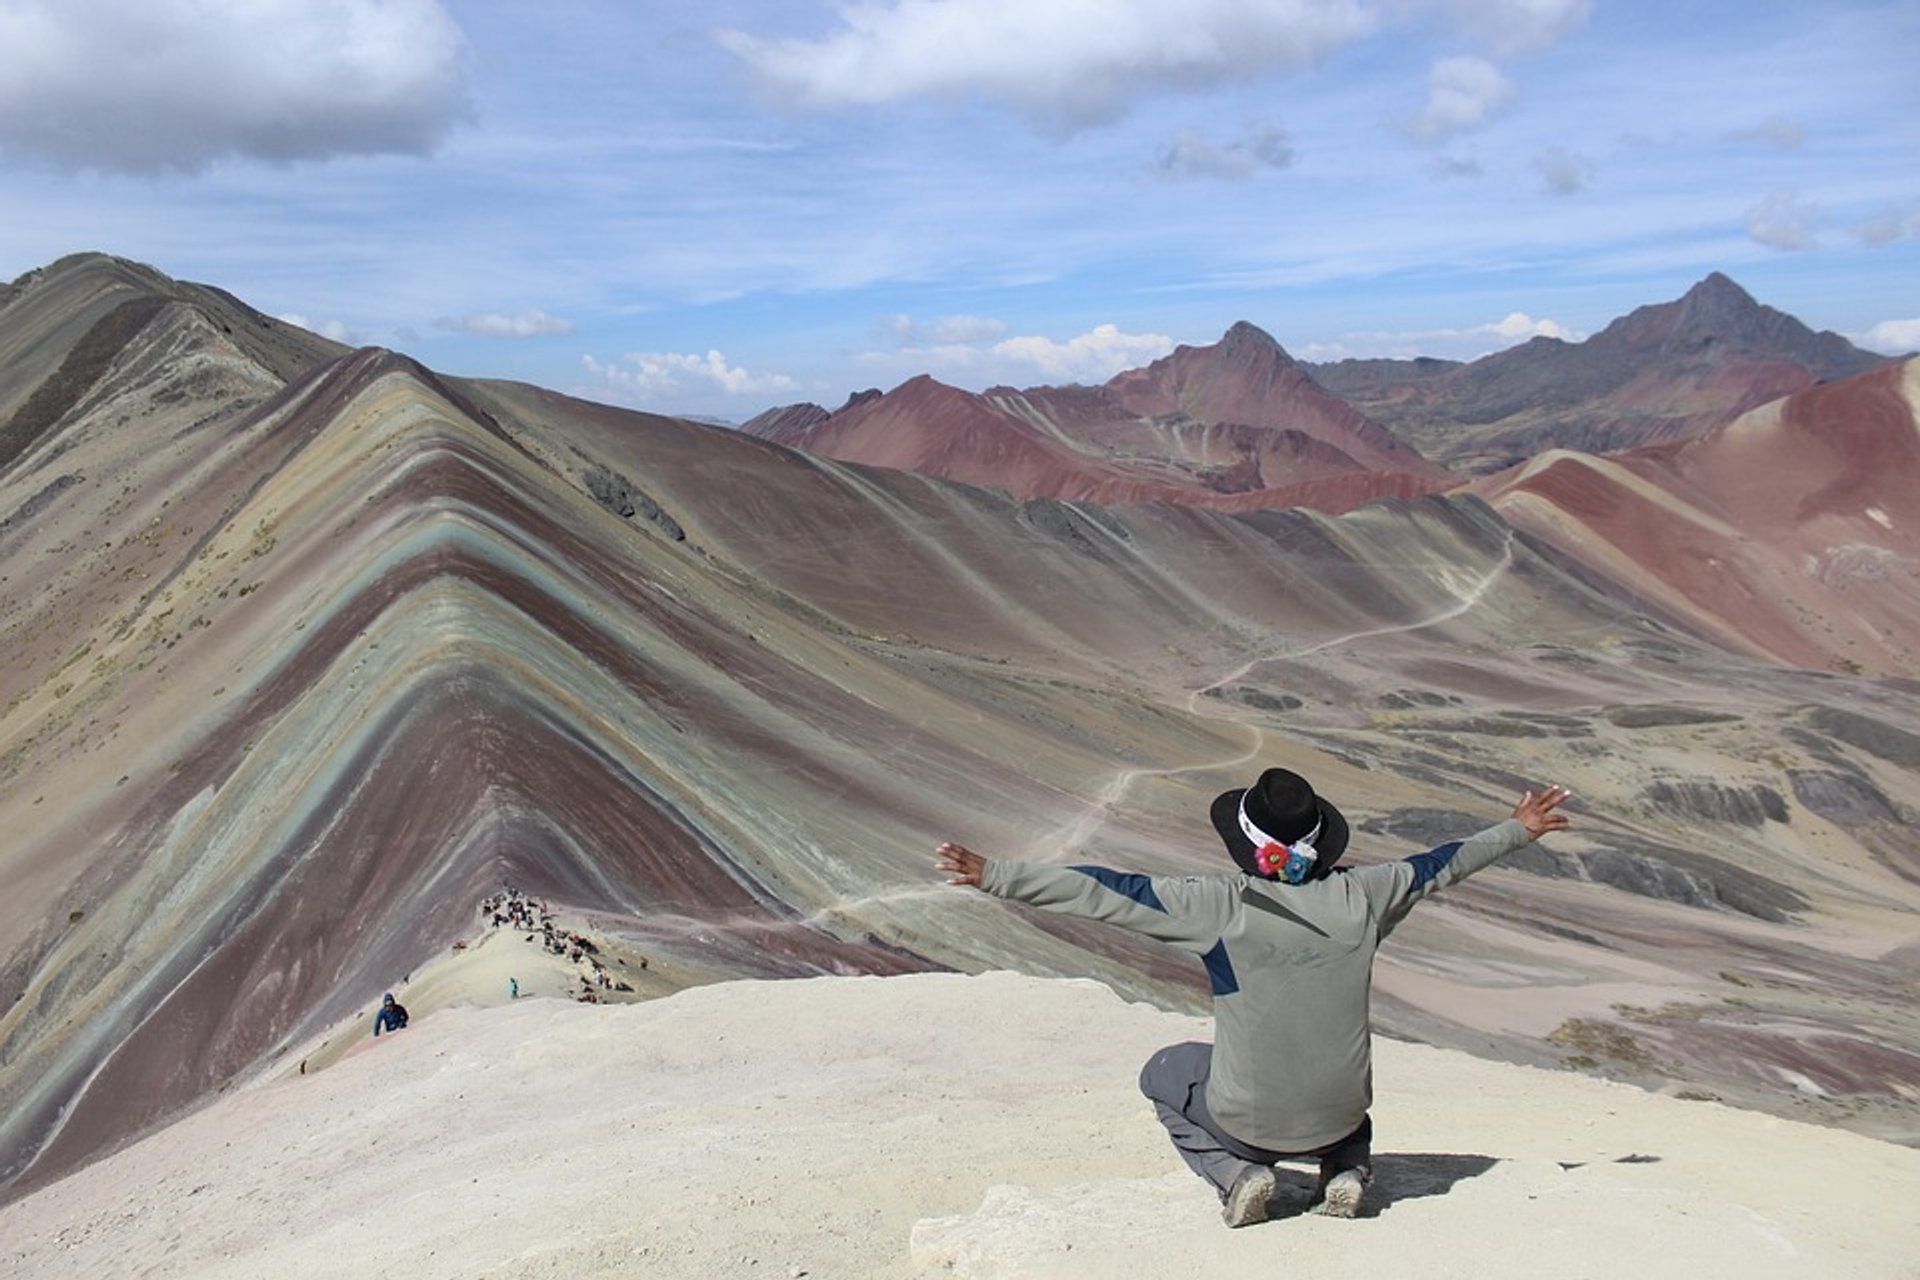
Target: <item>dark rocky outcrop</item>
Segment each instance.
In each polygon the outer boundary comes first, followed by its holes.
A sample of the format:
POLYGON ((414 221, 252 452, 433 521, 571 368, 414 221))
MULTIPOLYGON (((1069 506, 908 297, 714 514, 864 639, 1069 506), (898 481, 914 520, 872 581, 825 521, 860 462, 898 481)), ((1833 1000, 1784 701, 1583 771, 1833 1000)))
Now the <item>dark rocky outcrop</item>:
POLYGON ((1284 713, 1301 709, 1305 704, 1300 698, 1287 694, 1273 694, 1246 684, 1211 688, 1204 691, 1206 696, 1270 713, 1284 713))
POLYGON ((1649 809, 1664 816, 1686 820, 1724 823, 1757 828, 1768 822, 1783 823, 1789 819, 1785 799, 1770 787, 1759 785, 1744 787, 1727 786, 1705 780, 1658 780, 1642 788, 1639 798, 1649 809))
POLYGON ((1868 716, 1834 707, 1819 707, 1806 716, 1806 723, 1817 731, 1887 762, 1908 769, 1920 768, 1920 736, 1868 716))
POLYGON ((21 504, 8 516, 0 522, 0 530, 9 529, 30 519, 44 510, 62 493, 74 486, 83 482, 84 477, 73 473, 59 475, 21 504))
POLYGON ((623 518, 630 519, 637 514, 656 525, 673 541, 682 542, 686 536, 683 527, 646 494, 633 485, 626 477, 599 464, 593 464, 583 474, 583 481, 589 493, 603 506, 623 518))
POLYGON ((1669 704, 1648 704, 1605 708, 1601 713, 1607 721, 1618 727, 1632 729, 1698 725, 1737 722, 1742 718, 1732 714, 1669 704))
POLYGON ((1588 880, 1641 896, 1701 909, 1731 911, 1773 922, 1785 922, 1808 905, 1807 899, 1797 891, 1757 873, 1702 854, 1606 832, 1583 832, 1588 849, 1533 844, 1508 857, 1502 865, 1550 877, 1588 880))
MULTIPOLYGON (((1702 909, 1728 910, 1770 921, 1785 921, 1808 905, 1803 895, 1762 875, 1702 854, 1607 832, 1581 831, 1582 848, 1570 843, 1533 843, 1504 858, 1499 866, 1552 878, 1586 880, 1642 896, 1702 909)), ((1406 807, 1355 824, 1365 833, 1390 836, 1428 849, 1470 835, 1490 825, 1488 817, 1444 808, 1406 807)))

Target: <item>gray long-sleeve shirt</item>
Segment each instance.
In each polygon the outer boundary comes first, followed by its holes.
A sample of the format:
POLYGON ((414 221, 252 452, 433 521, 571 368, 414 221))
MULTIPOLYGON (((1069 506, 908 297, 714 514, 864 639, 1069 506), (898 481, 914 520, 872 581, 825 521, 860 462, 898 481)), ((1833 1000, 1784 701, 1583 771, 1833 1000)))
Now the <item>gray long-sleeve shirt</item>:
POLYGON ((1512 818, 1462 841, 1451 842, 1407 859, 1335 872, 1299 886, 1236 874, 1156 878, 1090 866, 1058 867, 1006 861, 989 861, 981 887, 991 894, 1053 911, 1118 925, 1200 955, 1210 978, 1217 1029, 1206 1103, 1215 1121, 1243 1142, 1277 1152, 1301 1152, 1328 1145, 1355 1130, 1372 1103, 1369 1023, 1373 952, 1416 902, 1528 843, 1525 825, 1512 818))

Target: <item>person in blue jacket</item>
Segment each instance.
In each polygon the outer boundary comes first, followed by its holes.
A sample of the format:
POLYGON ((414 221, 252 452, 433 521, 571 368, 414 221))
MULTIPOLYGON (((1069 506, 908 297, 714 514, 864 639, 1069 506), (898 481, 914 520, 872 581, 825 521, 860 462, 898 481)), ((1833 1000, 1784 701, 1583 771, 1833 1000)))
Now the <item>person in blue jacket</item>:
POLYGON ((382 1006, 376 1015, 373 1032, 374 1037, 378 1038, 383 1029, 395 1031, 406 1028, 408 1021, 408 1013, 404 1006, 396 1001, 391 992, 385 994, 382 1006))
POLYGON ((1559 786, 1524 794, 1507 821, 1408 858, 1351 869, 1335 866, 1349 842, 1347 820, 1297 772, 1269 768, 1249 787, 1217 796, 1209 816, 1239 871, 1228 874, 1148 877, 1095 866, 1056 866, 990 859, 951 842, 938 846, 936 865, 954 883, 1043 909, 1118 925, 1188 951, 1203 962, 1213 995, 1214 1044, 1186 1043, 1160 1050, 1144 1067, 1139 1084, 1185 1162, 1219 1191, 1227 1225, 1237 1227, 1266 1220, 1277 1182, 1272 1165, 1283 1159, 1319 1159, 1320 1178, 1315 1200, 1329 1216, 1358 1215, 1371 1174, 1370 990, 1374 952, 1416 903, 1547 833, 1567 828, 1570 820, 1556 810, 1570 794, 1559 786))

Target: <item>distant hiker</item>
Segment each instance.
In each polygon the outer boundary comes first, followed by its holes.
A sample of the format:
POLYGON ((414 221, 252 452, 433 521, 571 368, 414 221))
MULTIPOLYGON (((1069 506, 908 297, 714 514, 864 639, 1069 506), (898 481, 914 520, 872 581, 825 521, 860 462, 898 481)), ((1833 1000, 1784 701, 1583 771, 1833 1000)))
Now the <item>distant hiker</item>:
POLYGON ((1415 903, 1550 832, 1567 828, 1569 819, 1555 811, 1570 795, 1563 787, 1524 793, 1508 821, 1408 858, 1360 868, 1336 868, 1350 837, 1346 819, 1296 772, 1269 768, 1250 788, 1225 792, 1211 804, 1211 821, 1240 870, 1237 874, 1162 876, 1120 873, 1098 866, 1061 867, 988 859, 952 842, 939 845, 935 866, 957 884, 1048 910, 1115 924, 1197 954, 1206 968, 1213 996, 1215 1044, 1188 1042, 1158 1051, 1142 1070, 1139 1083, 1184 1160, 1219 1192, 1228 1227, 1265 1221, 1277 1183, 1272 1165, 1282 1159, 1319 1158, 1319 1180, 1313 1199, 1332 1217, 1356 1216, 1371 1178, 1371 1079, 1369 1007, 1373 953, 1415 903))
POLYGON ((517 978, 510 977, 509 981, 510 987, 510 999, 517 999, 519 994, 519 990, 517 978))
POLYGON ((385 994, 382 1007, 376 1015, 374 1023, 373 1035, 377 1038, 384 1030, 396 1031, 407 1026, 409 1016, 405 1007, 397 1002, 391 992, 385 994))

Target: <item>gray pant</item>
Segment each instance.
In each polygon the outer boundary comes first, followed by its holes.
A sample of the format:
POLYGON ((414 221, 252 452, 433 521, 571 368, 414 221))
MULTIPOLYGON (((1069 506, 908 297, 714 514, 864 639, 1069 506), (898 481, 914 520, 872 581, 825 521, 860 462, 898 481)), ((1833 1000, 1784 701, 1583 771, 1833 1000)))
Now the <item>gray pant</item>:
POLYGON ((1154 1104, 1157 1115, 1185 1162, 1224 1196, 1238 1177, 1252 1165, 1271 1165, 1281 1160, 1319 1158, 1321 1187, 1335 1174, 1347 1169, 1366 1169, 1370 1161, 1371 1119, 1366 1116, 1354 1132, 1324 1147, 1302 1152, 1276 1152, 1247 1144, 1226 1133, 1207 1111, 1205 1094, 1213 1049, 1211 1044, 1188 1042, 1162 1049, 1147 1062, 1140 1075, 1140 1090, 1154 1104))

